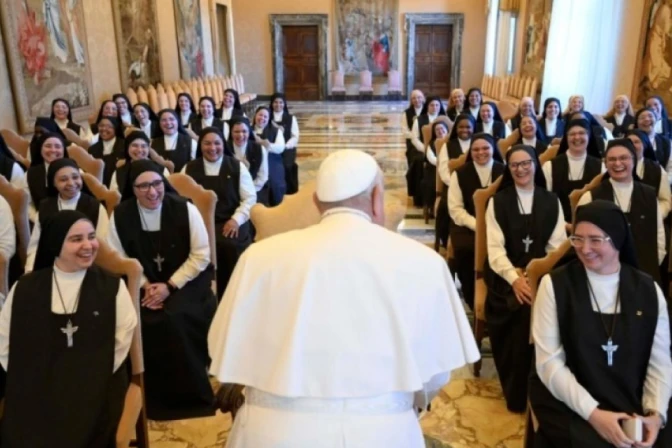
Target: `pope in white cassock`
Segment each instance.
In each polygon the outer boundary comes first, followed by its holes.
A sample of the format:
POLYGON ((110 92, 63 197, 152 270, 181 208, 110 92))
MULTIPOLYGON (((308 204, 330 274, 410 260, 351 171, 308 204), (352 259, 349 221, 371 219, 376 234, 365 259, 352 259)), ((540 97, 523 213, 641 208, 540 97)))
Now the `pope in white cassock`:
POLYGON ((451 275, 443 258, 425 246, 384 228, 383 176, 374 159, 362 151, 340 150, 327 157, 319 169, 314 200, 322 215, 321 223, 305 229, 284 233, 254 244, 241 256, 213 321, 208 337, 212 374, 222 383, 236 383, 245 386, 245 403, 237 415, 227 446, 234 448, 282 447, 303 448, 367 447, 406 448, 425 447, 414 408, 424 408, 449 380, 451 370, 478 360, 480 356, 451 275))

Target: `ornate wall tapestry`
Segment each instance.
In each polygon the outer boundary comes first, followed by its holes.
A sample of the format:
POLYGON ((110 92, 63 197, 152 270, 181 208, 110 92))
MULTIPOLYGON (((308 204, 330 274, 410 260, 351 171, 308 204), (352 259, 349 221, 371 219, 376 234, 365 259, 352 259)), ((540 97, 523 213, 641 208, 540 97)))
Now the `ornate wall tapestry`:
POLYGON ((369 69, 374 75, 385 75, 391 69, 398 69, 398 0, 338 0, 335 7, 336 11, 337 54, 339 67, 345 74, 357 74, 361 71, 369 69))
POLYGON ((539 89, 543 80, 544 64, 548 42, 549 33, 553 0, 529 0, 528 4, 527 13, 528 20, 525 29, 525 53, 522 70, 522 75, 536 77, 539 81, 539 89))
POLYGON ((637 104, 643 104, 648 96, 655 95, 660 95, 667 105, 672 103, 672 6, 668 0, 646 0, 642 22, 641 31, 632 99, 637 104))
POLYGON ((205 65, 201 16, 200 0, 174 0, 175 13, 176 19, 176 29, 180 61, 181 77, 187 79, 204 76, 205 74, 205 65))
POLYGON ((161 70, 156 8, 156 0, 112 0, 112 4, 114 15, 116 37, 119 60, 122 90, 159 83, 162 77, 161 70))
POLYGON ((18 127, 21 133, 31 132, 36 116, 49 115, 52 100, 57 97, 63 97, 70 102, 76 119, 80 119, 91 113, 92 87, 82 4, 82 0, 1 0, 0 14, 2 30, 9 68, 9 73, 14 93, 18 127))

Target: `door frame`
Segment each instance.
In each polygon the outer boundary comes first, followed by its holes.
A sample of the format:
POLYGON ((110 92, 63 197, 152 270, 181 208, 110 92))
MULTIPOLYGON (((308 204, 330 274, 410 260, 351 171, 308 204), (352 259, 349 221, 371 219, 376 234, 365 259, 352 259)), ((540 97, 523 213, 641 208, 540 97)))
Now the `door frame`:
POLYGON ((416 25, 453 25, 451 57, 451 68, 450 81, 453 89, 460 86, 461 68, 461 53, 464 25, 464 13, 407 13, 405 16, 405 29, 407 34, 406 45, 407 66, 406 81, 406 91, 409 98, 415 83, 415 51, 416 25))
POLYGON ((318 91, 320 100, 326 100, 328 92, 327 73, 327 56, 328 18, 328 14, 270 14, 269 18, 271 34, 273 59, 273 68, 274 88, 276 92, 282 92, 284 88, 284 72, 283 39, 282 26, 317 26, 318 30, 318 64, 319 68, 318 91))

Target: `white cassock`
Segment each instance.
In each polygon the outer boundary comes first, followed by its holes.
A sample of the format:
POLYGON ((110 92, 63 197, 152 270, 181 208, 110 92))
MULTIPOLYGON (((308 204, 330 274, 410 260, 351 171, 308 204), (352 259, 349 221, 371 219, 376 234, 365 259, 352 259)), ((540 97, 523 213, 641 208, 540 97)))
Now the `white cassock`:
POLYGON ((212 361, 210 372, 221 382, 245 385, 246 402, 237 415, 227 446, 233 448, 264 447, 321 448, 352 447, 416 448, 425 447, 414 407, 424 407, 449 379, 451 371, 480 358, 466 314, 444 259, 423 245, 372 223, 367 214, 348 208, 335 208, 325 213, 320 223, 305 229, 284 233, 253 244, 241 256, 209 330, 208 341, 212 361), (286 258, 291 252, 293 261, 289 264, 286 258))

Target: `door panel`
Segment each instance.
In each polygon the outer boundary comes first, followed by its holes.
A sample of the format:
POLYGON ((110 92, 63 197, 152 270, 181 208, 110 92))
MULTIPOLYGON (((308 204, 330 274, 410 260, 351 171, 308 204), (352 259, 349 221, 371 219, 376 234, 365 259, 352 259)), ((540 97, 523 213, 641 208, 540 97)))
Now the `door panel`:
POLYGON ((284 92, 288 100, 319 100, 318 30, 317 26, 283 26, 284 92))

